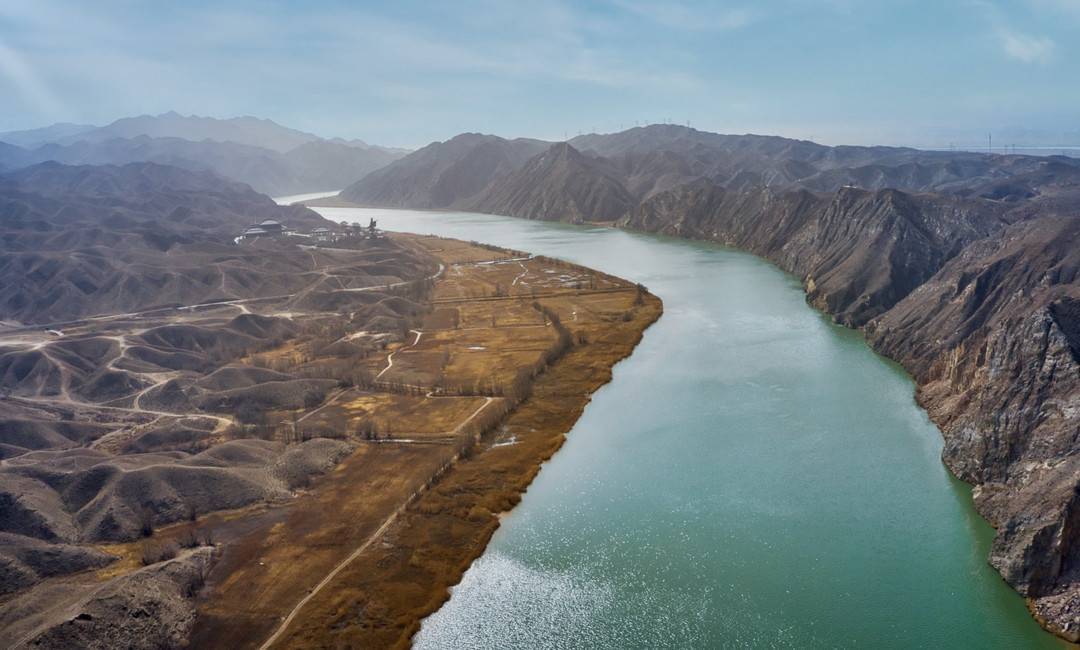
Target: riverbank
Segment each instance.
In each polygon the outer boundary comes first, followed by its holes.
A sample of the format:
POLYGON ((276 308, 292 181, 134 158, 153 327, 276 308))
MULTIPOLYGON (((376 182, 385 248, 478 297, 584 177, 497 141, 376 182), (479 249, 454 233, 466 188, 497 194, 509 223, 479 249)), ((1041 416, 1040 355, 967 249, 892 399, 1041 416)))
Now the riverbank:
POLYGON ((371 647, 406 643, 422 617, 435 609, 472 560, 481 553, 502 512, 515 503, 543 461, 554 452, 595 389, 610 378, 612 364, 629 354, 645 329, 661 312, 660 300, 630 283, 572 264, 488 246, 430 237, 391 235, 396 240, 438 260, 444 269, 431 288, 430 310, 412 332, 385 352, 360 361, 363 371, 375 378, 376 386, 344 390, 302 420, 305 430, 373 431, 373 441, 360 434, 356 453, 292 504, 221 528, 224 553, 210 575, 192 638, 194 646, 240 647, 344 644, 371 647))
POLYGON ((504 421, 498 437, 489 441, 473 456, 463 460, 411 504, 383 535, 383 542, 355 559, 335 578, 334 587, 310 600, 303 616, 278 641, 279 647, 320 647, 345 644, 361 647, 406 647, 424 617, 438 610, 474 559, 480 556, 499 524, 500 515, 514 507, 543 464, 562 446, 565 436, 588 403, 593 392, 610 380, 612 366, 632 352, 645 329, 661 315, 661 302, 649 294, 627 322, 620 319, 609 331, 581 327, 589 343, 576 347, 538 378, 531 397, 504 421))
MULTIPOLYGON (((1044 578, 1052 580, 1053 571, 1040 573, 1034 558, 1042 556, 1053 558, 1068 552, 1068 539, 1057 548, 1030 537, 1036 530, 1063 526, 1059 505, 1068 501, 1067 469, 1055 462, 1018 475, 1004 475, 997 458, 1008 453, 998 447, 1023 443, 997 440, 983 441, 983 435, 967 436, 964 431, 983 431, 985 409, 997 403, 1014 415, 1006 420, 1014 430, 1029 420, 1026 414, 1043 411, 1024 403, 1024 394, 1041 395, 1039 388, 1055 379, 1061 392, 1062 374, 1042 370, 1071 364, 1067 348, 1050 323, 1045 364, 1025 364, 1025 359, 1038 352, 1010 342, 1008 327, 983 344, 970 342, 959 350, 972 349, 970 354, 947 353, 935 361, 932 349, 916 345, 920 339, 902 331, 913 322, 920 322, 917 311, 908 313, 907 320, 884 320, 884 328, 860 327, 858 331, 867 332, 870 345, 879 353, 899 362, 916 382, 915 397, 935 423, 937 435, 947 443, 941 455, 948 470, 969 484, 982 488, 975 491, 975 506, 983 517, 1001 531, 1012 531, 998 536, 994 549, 982 555, 1024 596, 1047 593, 1033 588, 1044 578), (1013 391, 1000 373, 987 372, 987 360, 1009 367, 1020 377, 1016 385, 1032 389, 1013 391), (910 356, 912 350, 928 350, 921 359, 910 356), (1000 356, 994 360, 991 350, 1000 356), (1028 507, 1016 510, 1024 502, 1028 507)), ((775 250, 753 239, 741 240, 703 226, 665 227, 666 220, 621 224, 626 231, 650 232, 735 245, 765 259, 797 277, 810 304, 835 321, 845 322, 834 314, 830 300, 823 299, 819 283, 802 268, 816 257, 798 252, 804 249, 787 246, 775 250)), ((1076 638, 1076 592, 1065 589, 1031 603, 1041 624, 1065 638, 1076 638)), ((1050 416, 1035 434, 1040 449, 1062 444, 1053 434, 1056 419, 1050 416)), ((1025 326, 1032 334, 1024 340, 1041 340, 1047 327, 1045 314, 1034 314, 1025 326)), ((349 213, 347 209, 329 208, 334 215, 349 213)), ((388 219, 393 211, 381 210, 388 219)), ((1061 414, 1051 407, 1049 414, 1061 414)))

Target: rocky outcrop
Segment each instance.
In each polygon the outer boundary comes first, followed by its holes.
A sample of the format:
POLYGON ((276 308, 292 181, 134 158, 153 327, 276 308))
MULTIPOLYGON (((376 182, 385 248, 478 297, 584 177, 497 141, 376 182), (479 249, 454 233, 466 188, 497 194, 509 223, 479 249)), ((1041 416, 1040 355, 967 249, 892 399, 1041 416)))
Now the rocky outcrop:
POLYGON ((1070 622, 1074 641, 1080 619, 1077 597, 1080 588, 1080 350, 1080 218, 1055 216, 1021 222, 968 247, 931 279, 868 327, 869 340, 876 349, 900 361, 919 381, 918 398, 942 429, 945 440, 943 460, 957 476, 975 485, 975 506, 998 530, 990 560, 1010 584, 1037 602, 1048 598, 1057 605, 1045 608, 1044 618, 1062 627, 1070 622))
POLYGON ((1004 224, 999 209, 994 204, 927 195, 912 195, 892 190, 871 191, 849 188, 824 196, 804 191, 775 192, 768 188, 732 192, 703 180, 655 195, 619 221, 620 226, 646 231, 717 241, 762 255, 806 280, 809 299, 847 325, 860 326, 889 309, 921 283, 928 279, 966 243, 979 238, 1004 224))
POLYGON ((187 553, 175 559, 149 566, 105 583, 62 611, 51 612, 27 635, 12 648, 63 648, 110 649, 114 648, 147 649, 178 648, 185 647, 196 616, 193 596, 201 587, 213 558, 213 548, 205 547, 187 553))

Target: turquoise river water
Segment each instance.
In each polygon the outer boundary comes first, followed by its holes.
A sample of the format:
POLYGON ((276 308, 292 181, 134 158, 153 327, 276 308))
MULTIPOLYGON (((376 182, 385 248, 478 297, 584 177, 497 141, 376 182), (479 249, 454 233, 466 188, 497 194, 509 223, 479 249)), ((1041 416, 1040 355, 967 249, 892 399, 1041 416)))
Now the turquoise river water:
POLYGON ((418 648, 892 647, 901 648, 1060 648, 1064 645, 1038 627, 1017 596, 985 561, 993 531, 972 508, 969 487, 951 477, 940 461, 941 435, 913 400, 913 383, 899 367, 871 352, 859 333, 838 326, 806 304, 798 279, 751 255, 718 246, 600 228, 578 227, 467 213, 318 208, 328 219, 363 222, 373 215, 383 228, 481 241, 569 260, 642 283, 664 300, 665 312, 630 358, 616 366, 613 381, 598 391, 561 450, 544 468, 441 610, 427 619, 414 641, 418 648))

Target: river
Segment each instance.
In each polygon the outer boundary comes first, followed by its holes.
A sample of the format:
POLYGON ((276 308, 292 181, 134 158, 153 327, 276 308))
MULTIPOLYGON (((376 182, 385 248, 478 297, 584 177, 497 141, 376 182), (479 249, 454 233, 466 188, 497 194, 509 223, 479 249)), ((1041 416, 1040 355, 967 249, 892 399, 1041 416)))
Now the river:
POLYGON ((318 208, 328 219, 365 222, 373 216, 381 228, 481 241, 566 259, 644 284, 664 300, 665 312, 630 358, 616 366, 613 382, 599 390, 561 449, 542 471, 441 610, 427 619, 414 641, 418 648, 891 647, 1062 648, 1030 618, 1022 601, 986 562, 993 530, 971 507, 970 489, 948 473, 940 461, 941 435, 913 399, 914 383, 898 366, 872 353, 859 333, 838 326, 806 304, 798 280, 759 258, 723 247, 602 228, 578 227, 467 213, 318 208))

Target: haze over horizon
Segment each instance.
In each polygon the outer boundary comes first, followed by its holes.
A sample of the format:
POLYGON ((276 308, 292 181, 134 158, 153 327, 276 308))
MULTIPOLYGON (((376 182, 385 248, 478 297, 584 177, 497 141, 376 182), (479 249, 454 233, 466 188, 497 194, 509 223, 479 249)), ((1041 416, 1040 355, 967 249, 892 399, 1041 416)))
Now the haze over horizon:
POLYGON ((359 138, 382 145, 416 147, 466 131, 559 140, 584 132, 614 131, 640 124, 668 121, 717 132, 774 134, 834 144, 892 144, 916 146, 980 146, 991 131, 997 143, 1024 145, 1080 145, 1080 88, 1066 82, 1080 73, 1080 2, 1074 0, 967 1, 946 6, 911 0, 866 5, 847 0, 818 3, 794 0, 716 5, 688 1, 658 7, 632 0, 609 0, 516 8, 483 1, 449 7, 417 0, 384 7, 328 2, 307 5, 232 3, 226 8, 203 2, 176 7, 108 2, 89 8, 61 0, 0 6, 0 91, 7 100, 0 131, 34 128, 57 122, 105 124, 123 116, 169 112, 223 117, 254 115, 327 137, 359 138))

